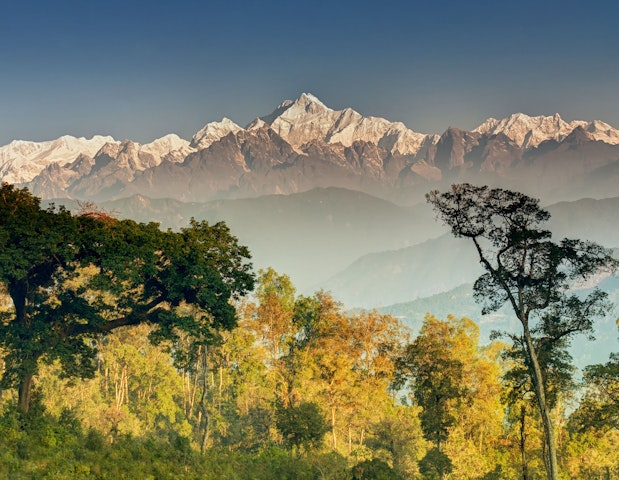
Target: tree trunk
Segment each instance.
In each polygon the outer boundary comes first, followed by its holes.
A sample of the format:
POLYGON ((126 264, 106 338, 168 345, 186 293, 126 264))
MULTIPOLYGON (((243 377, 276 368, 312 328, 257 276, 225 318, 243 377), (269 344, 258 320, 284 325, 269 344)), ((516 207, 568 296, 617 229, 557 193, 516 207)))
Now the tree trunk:
POLYGON ((205 425, 203 433, 200 451, 201 451, 201 455, 202 453, 203 455, 207 448, 210 430, 210 416, 207 411, 205 414, 205 425))
POLYGON ((202 434, 202 438, 200 450, 203 455, 208 445, 208 439, 210 431, 210 417, 207 404, 208 376, 209 371, 208 368, 208 356, 207 347, 203 345, 201 354, 202 366, 202 376, 203 382, 202 389, 202 393, 200 401, 200 410, 204 418, 204 428, 202 434))
POLYGON ((332 433, 333 449, 337 451, 337 445, 336 424, 336 410, 335 406, 331 406, 331 421, 332 433))
POLYGON ((545 444, 547 448, 547 460, 545 464, 547 472, 547 478, 551 480, 558 480, 558 468, 554 430, 548 407, 546 401, 544 387, 543 378, 536 351, 527 322, 523 321, 524 335, 527 349, 532 369, 532 380, 534 385, 543 426, 545 440, 545 444))
MULTIPOLYGON (((26 301, 28 289, 28 283, 25 281, 20 281, 8 284, 8 290, 15 309, 15 322, 22 326, 24 332, 29 332, 30 324, 26 311, 26 301)), ((28 413, 32 399, 33 379, 35 372, 32 372, 32 365, 29 358, 22 358, 21 369, 18 390, 18 410, 25 414, 28 413)), ((36 358, 34 363, 36 366, 36 358)))
MULTIPOLYGON (((437 467, 438 472, 439 476, 439 480, 443 480, 444 478, 444 471, 443 466, 441 461, 437 467)), ((438 452, 442 452, 442 445, 440 435, 439 433, 437 440, 437 448, 438 452)))
POLYGON ((350 425, 348 427, 348 453, 349 455, 352 451, 352 429, 350 425))
POLYGON ((520 419, 520 450, 521 456, 522 476, 523 480, 528 480, 528 465, 526 455, 526 407, 524 404, 521 406, 520 419))
POLYGON ((24 375, 20 382, 18 392, 18 410, 24 414, 28 413, 31 404, 33 387, 33 374, 29 373, 24 375))

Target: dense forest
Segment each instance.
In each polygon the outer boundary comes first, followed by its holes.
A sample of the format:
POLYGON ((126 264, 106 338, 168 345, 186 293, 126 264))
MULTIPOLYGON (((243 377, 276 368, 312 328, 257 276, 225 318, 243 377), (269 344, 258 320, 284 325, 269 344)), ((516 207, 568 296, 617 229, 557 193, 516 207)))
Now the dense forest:
MULTIPOLYGON (((494 227, 500 213, 512 222, 508 233, 491 230, 496 242, 503 241, 498 265, 489 260, 487 272, 475 286, 476 297, 491 311, 515 292, 530 302, 531 319, 521 320, 526 331, 498 333, 490 344, 481 345, 476 321, 455 315, 438 319, 428 312, 415 338, 397 318, 375 312, 351 312, 322 290, 311 296, 298 295, 288 276, 270 269, 252 273, 247 248, 238 245, 225 226, 195 222, 178 233, 114 218, 89 206, 77 215, 52 207, 44 211, 29 193, 4 184, 0 196, 0 245, 1 309, 0 472, 1 478, 306 479, 530 479, 550 477, 550 449, 555 449, 559 478, 619 478, 619 355, 611 355, 607 364, 588 366, 581 379, 570 362, 569 343, 575 334, 589 334, 591 323, 610 308, 601 291, 579 299, 568 294, 569 268, 562 264, 562 254, 582 277, 602 266, 614 267, 605 250, 589 244, 551 243, 528 220, 545 218, 528 199, 495 191, 475 190, 475 204, 498 202, 500 209, 490 213, 494 227), (535 251, 535 271, 521 270, 514 258, 535 251), (526 229, 514 230, 514 225, 525 218, 526 229), (500 292, 511 278, 517 287, 500 292), (534 315, 536 307, 549 314, 534 315)), ((447 209, 451 197, 435 194, 433 200, 447 209)), ((480 230, 460 232, 476 239, 480 230)), ((465 188, 452 194, 471 195, 465 188)))

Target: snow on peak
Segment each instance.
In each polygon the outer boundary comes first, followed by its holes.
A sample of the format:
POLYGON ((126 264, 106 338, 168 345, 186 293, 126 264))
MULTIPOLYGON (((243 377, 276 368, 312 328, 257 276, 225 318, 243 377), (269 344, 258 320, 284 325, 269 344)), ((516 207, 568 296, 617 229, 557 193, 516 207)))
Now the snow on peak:
POLYGON ((132 170, 141 171, 160 164, 165 159, 174 162, 182 162, 186 156, 194 151, 187 140, 181 138, 175 134, 168 134, 147 144, 142 145, 128 140, 123 141, 121 145, 122 149, 114 153, 110 151, 109 155, 120 160, 120 164, 125 166, 132 170))
POLYGON ((494 130, 497 126, 499 122, 500 121, 493 117, 489 117, 489 118, 485 120, 482 124, 475 128, 473 131, 481 134, 486 134, 493 130, 494 130))
POLYGON ((155 156, 162 157, 173 151, 180 150, 184 151, 192 149, 189 146, 189 142, 175 134, 169 134, 141 146, 141 151, 153 154, 155 156))
POLYGON ((287 106, 284 111, 280 113, 273 123, 277 122, 279 120, 290 123, 305 122, 319 116, 333 112, 333 111, 324 105, 318 98, 311 94, 306 93, 302 93, 299 98, 287 106))
POLYGON ((3 181, 11 183, 25 183, 30 181, 48 165, 56 163, 63 164, 73 162, 81 153, 92 157, 105 143, 118 143, 113 137, 97 135, 89 139, 83 137, 77 138, 66 134, 56 139, 42 142, 34 142, 18 140, 12 142, 7 145, 0 147, 0 177, 3 181))
POLYGON ((279 104, 276 110, 272 114, 268 116, 262 117, 263 119, 267 118, 272 115, 276 115, 278 116, 282 114, 287 110, 292 107, 296 107, 307 108, 313 105, 318 108, 321 109, 331 110, 321 101, 314 95, 310 93, 303 92, 295 101, 288 99, 279 104))
POLYGON ((494 135, 499 133, 503 133, 521 147, 526 148, 531 148, 537 146, 544 141, 552 139, 559 141, 563 139, 572 132, 575 127, 586 125, 586 122, 579 121, 567 122, 557 113, 551 116, 530 116, 523 113, 516 113, 500 120, 491 117, 472 131, 483 134, 494 135))
POLYGON ((590 122, 584 126, 585 131, 595 140, 602 141, 609 144, 615 145, 619 144, 619 131, 610 125, 602 121, 598 120, 593 120, 595 121, 590 122))
POLYGON ((325 109, 330 110, 324 103, 320 101, 317 97, 310 93, 302 93, 298 99, 294 103, 298 104, 307 105, 314 104, 325 109))
POLYGON ((401 123, 394 123, 382 118, 372 117, 365 117, 349 107, 339 112, 328 107, 315 96, 310 93, 303 93, 293 102, 284 102, 271 114, 262 118, 271 128, 292 145, 298 147, 313 140, 331 144, 340 143, 345 146, 351 146, 354 142, 359 140, 376 144, 393 152, 398 151, 403 154, 413 154, 418 151, 427 136, 414 132, 401 123))
POLYGON ((293 104, 293 101, 288 99, 286 100, 284 100, 279 106, 278 104, 277 110, 282 109, 282 110, 287 108, 293 104))
POLYGON ((208 147, 213 143, 219 140, 230 133, 236 133, 243 129, 225 116, 220 122, 211 122, 206 125, 193 136, 190 146, 197 149, 204 149, 208 147))
POLYGON ((256 118, 246 126, 246 131, 251 131, 258 130, 268 125, 264 120, 260 118, 256 118))

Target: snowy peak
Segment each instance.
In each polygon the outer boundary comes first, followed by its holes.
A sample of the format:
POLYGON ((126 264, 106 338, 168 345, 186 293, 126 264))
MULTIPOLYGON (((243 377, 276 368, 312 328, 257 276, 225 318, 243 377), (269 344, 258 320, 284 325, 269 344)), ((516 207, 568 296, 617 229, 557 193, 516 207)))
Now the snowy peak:
POLYGON ((580 123, 575 122, 569 123, 565 122, 558 113, 552 116, 531 116, 521 113, 515 113, 506 118, 499 120, 491 118, 472 131, 479 133, 489 135, 494 135, 502 133, 515 142, 519 146, 526 149, 538 146, 541 142, 552 139, 559 141, 564 138, 580 123))
POLYGON ((261 118, 257 118, 249 124, 247 125, 246 130, 249 131, 253 131, 261 129, 265 127, 268 127, 268 124, 261 118))
POLYGON ((315 96, 310 93, 303 93, 295 100, 286 100, 279 105, 276 110, 269 115, 262 118, 266 121, 267 118, 272 117, 271 123, 276 118, 287 118, 290 120, 310 114, 318 114, 326 112, 332 112, 333 110, 328 107, 315 96))
MULTIPOLYGON (((79 153, 70 161, 49 163, 40 168, 27 185, 35 195, 50 198, 68 196, 75 196, 73 190, 77 191, 77 196, 89 197, 89 193, 110 187, 116 181, 132 181, 137 173, 159 165, 165 159, 174 162, 181 162, 192 150, 188 142, 172 133, 143 146, 130 140, 116 141, 109 137, 100 137, 101 141, 108 140, 94 153, 79 153)), ((74 140, 61 137, 52 143, 58 148, 66 143, 72 144, 74 140)), ((30 164, 29 167, 34 169, 37 164, 30 164)))
MULTIPOLYGON (((550 116, 533 116, 517 113, 503 119, 490 118, 472 132, 451 128, 441 136, 417 133, 400 122, 393 122, 383 118, 363 115, 351 108, 333 110, 311 93, 302 93, 297 99, 283 101, 271 114, 257 118, 244 129, 227 118, 206 124, 189 142, 172 133, 144 145, 128 140, 119 143, 111 137, 97 136, 89 139, 66 136, 46 142, 14 141, 0 148, 0 180, 36 186, 45 195, 64 193, 78 197, 101 191, 102 198, 121 195, 132 181, 135 189, 151 187, 146 179, 159 178, 158 188, 172 172, 188 184, 194 183, 197 192, 202 186, 188 172, 197 165, 209 174, 207 191, 214 195, 218 190, 243 191, 258 193, 294 191, 315 186, 330 186, 341 172, 346 172, 339 186, 357 188, 356 179, 364 178, 364 188, 418 184, 423 181, 434 181, 448 174, 454 177, 480 171, 506 176, 512 167, 522 166, 523 155, 542 159, 538 163, 548 169, 546 158, 552 158, 555 150, 580 152, 581 148, 603 153, 596 165, 602 166, 619 158, 615 153, 619 140, 619 130, 601 121, 566 121, 558 114, 550 116), (230 171, 250 176, 237 185, 232 181, 230 171), (546 148, 534 148, 551 139, 546 148), (250 179, 251 175, 267 175, 271 176, 250 179)), ((175 195, 171 186, 167 194, 175 195)))
POLYGON ((206 125, 193 136, 190 146, 198 150, 208 148, 210 145, 231 133, 237 133, 243 129, 225 116, 220 122, 211 122, 206 125))
POLYGON ((261 117, 257 119, 249 125, 254 123, 258 120, 262 121, 269 125, 277 118, 287 110, 294 102, 291 100, 285 100, 272 112, 269 114, 261 117))
POLYGON ((271 123, 271 128, 284 138, 297 147, 309 140, 318 138, 323 139, 336 118, 335 112, 326 106, 312 94, 303 93, 298 99, 288 105, 271 123))
POLYGON ((599 120, 595 120, 588 123, 584 128, 586 132, 590 135, 592 139, 610 144, 615 145, 619 144, 619 131, 608 124, 599 120))
POLYGON ((310 93, 302 93, 296 101, 292 103, 290 107, 300 106, 306 109, 306 111, 311 110, 317 111, 320 110, 333 111, 317 98, 317 97, 310 93))
POLYGON ((309 93, 303 93, 297 100, 284 102, 271 114, 261 118, 264 122, 268 123, 275 132, 295 147, 299 147, 307 143, 316 141, 331 144, 339 143, 347 147, 351 146, 355 141, 363 141, 376 144, 392 152, 397 151, 402 154, 416 154, 429 136, 414 132, 399 122, 391 122, 385 119, 376 117, 365 117, 349 107, 339 112, 328 107, 315 96, 309 93))
POLYGON ((298 99, 291 103, 284 102, 270 115, 262 118, 268 123, 275 132, 296 148, 310 141, 325 141, 329 130, 337 120, 338 113, 327 107, 312 94, 303 93, 298 99))
POLYGON ((169 134, 145 145, 129 140, 123 140, 122 142, 110 143, 104 144, 94 157, 96 163, 100 165, 102 161, 107 164, 111 160, 113 160, 116 168, 126 169, 132 172, 142 171, 158 165, 165 159, 175 162, 182 162, 187 155, 196 150, 189 146, 189 142, 179 137, 175 134, 169 134))
POLYGON ((165 159, 174 163, 181 162, 191 153, 195 151, 195 148, 191 147, 189 142, 175 134, 168 134, 150 143, 146 144, 140 146, 140 152, 152 155, 156 160, 157 165, 165 159))
POLYGON ((117 143, 113 137, 96 135, 89 139, 82 137, 78 138, 66 135, 54 140, 39 142, 16 140, 0 148, 0 177, 3 181, 13 183, 24 183, 30 181, 43 169, 47 166, 54 163, 64 164, 74 161, 81 153, 92 157, 105 143, 117 143))
POLYGON ((181 138, 175 134, 168 134, 147 144, 142 145, 141 150, 145 152, 150 153, 156 156, 162 157, 173 151, 180 150, 191 150, 189 146, 191 144, 186 140, 181 138))
POLYGON ((589 123, 581 120, 575 120, 569 123, 562 119, 558 113, 551 116, 531 116, 521 113, 515 113, 501 120, 490 118, 473 131, 481 134, 494 135, 501 133, 513 140, 518 146, 526 149, 538 146, 542 142, 549 140, 563 141, 576 127, 583 127, 593 140, 603 141, 610 144, 619 144, 619 131, 607 124, 598 120, 589 123))

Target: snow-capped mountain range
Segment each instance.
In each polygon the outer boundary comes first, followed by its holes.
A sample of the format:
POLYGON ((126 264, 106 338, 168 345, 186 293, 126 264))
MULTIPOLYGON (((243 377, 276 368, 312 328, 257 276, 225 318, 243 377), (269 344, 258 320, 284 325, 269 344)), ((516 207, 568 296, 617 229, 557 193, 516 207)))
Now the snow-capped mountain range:
POLYGON ((77 138, 66 135, 55 140, 40 142, 35 142, 16 140, 0 148, 0 176, 4 182, 13 183, 22 183, 30 181, 48 165, 55 163, 64 163, 71 162, 81 154, 92 156, 104 145, 108 143, 117 143, 111 136, 95 136, 91 139, 77 138))
POLYGON ((571 133, 576 127, 582 127, 589 135, 591 139, 615 145, 619 143, 619 131, 604 122, 597 120, 590 122, 577 120, 567 123, 557 113, 552 116, 538 116, 532 117, 519 112, 501 120, 490 118, 473 131, 482 134, 491 135, 504 134, 522 148, 536 147, 541 143, 548 140, 561 141, 571 133))
MULTIPOLYGON (((28 183, 46 167, 53 164, 59 164, 63 165, 74 161, 81 155, 93 157, 98 153, 113 150, 122 143, 109 136, 96 135, 89 139, 82 137, 78 138, 66 135, 55 140, 39 142, 16 140, 0 148, 0 176, 4 182, 13 183, 28 183)), ((162 158, 171 153, 178 156, 182 160, 186 155, 194 150, 189 146, 189 142, 174 134, 169 134, 148 144, 141 145, 131 142, 138 152, 151 155, 155 162, 140 163, 131 166, 137 170, 143 170, 148 167, 160 163, 162 158)))
POLYGON ((578 194, 615 188, 619 177, 619 130, 599 120, 566 122, 558 115, 533 117, 519 113, 500 120, 490 118, 470 132, 451 127, 441 135, 414 132, 401 123, 375 117, 365 117, 352 109, 332 110, 313 95, 304 93, 295 101, 285 100, 270 114, 256 119, 244 128, 227 119, 207 124, 188 141, 171 134, 146 144, 100 136, 89 139, 66 136, 46 142, 14 141, 0 148, 0 178, 4 181, 28 186, 36 194, 45 198, 63 197, 102 200, 137 194, 192 200, 254 196, 269 193, 293 193, 319 186, 336 186, 359 190, 385 197, 394 197, 394 192, 426 191, 435 184, 456 179, 476 180, 518 187, 522 185, 547 192, 578 189, 578 194))

